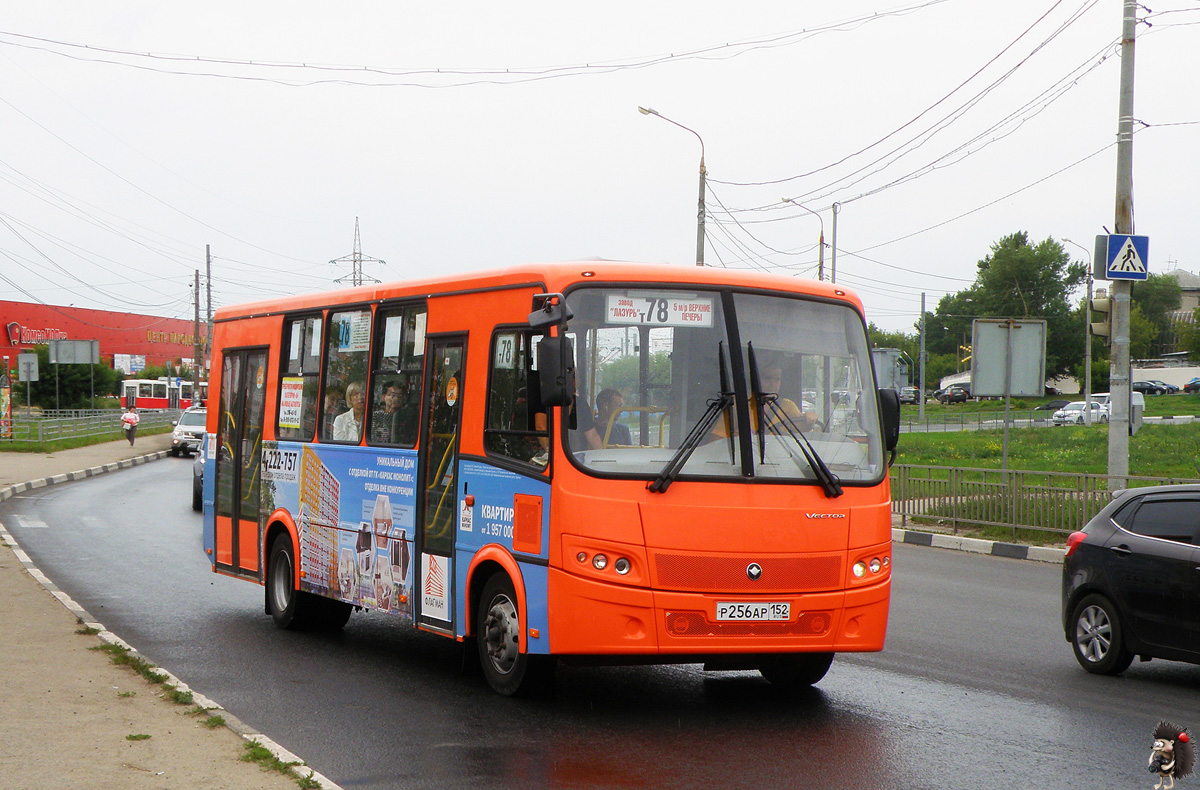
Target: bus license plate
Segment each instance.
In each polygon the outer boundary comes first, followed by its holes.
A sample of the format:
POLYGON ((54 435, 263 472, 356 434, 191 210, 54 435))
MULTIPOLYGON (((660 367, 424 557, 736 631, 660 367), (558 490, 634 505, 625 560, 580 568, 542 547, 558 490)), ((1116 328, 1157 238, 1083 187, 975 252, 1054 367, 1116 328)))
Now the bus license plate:
POLYGON ((741 602, 717 602, 716 607, 716 620, 721 621, 786 621, 790 619, 790 603, 784 602, 749 603, 741 602))

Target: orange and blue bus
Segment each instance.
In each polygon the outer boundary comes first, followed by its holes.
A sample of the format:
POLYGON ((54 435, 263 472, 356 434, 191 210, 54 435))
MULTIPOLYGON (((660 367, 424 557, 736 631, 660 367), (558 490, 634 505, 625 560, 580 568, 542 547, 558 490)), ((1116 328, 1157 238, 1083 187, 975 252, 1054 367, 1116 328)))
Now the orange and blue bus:
POLYGON ((215 572, 262 584, 266 611, 282 629, 342 628, 356 609, 389 613, 405 625, 462 642, 496 692, 512 695, 543 686, 558 663, 702 663, 711 670, 757 670, 772 683, 795 687, 820 681, 837 652, 879 651, 884 645, 892 574, 888 468, 900 429, 897 393, 876 388, 861 302, 834 284, 720 269, 609 262, 547 264, 348 289, 223 308, 215 316, 204 482, 204 544, 215 572))

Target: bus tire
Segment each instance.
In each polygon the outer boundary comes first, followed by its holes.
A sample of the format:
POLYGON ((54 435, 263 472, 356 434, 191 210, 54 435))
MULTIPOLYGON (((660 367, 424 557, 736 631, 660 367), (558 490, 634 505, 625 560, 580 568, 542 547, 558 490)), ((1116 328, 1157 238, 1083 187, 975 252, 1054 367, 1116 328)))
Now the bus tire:
POLYGON ((277 626, 284 629, 295 630, 307 627, 309 623, 312 605, 294 586, 295 566, 294 553, 290 536, 285 533, 277 536, 272 543, 269 554, 266 587, 267 608, 277 626))
POLYGON ((814 685, 822 679, 830 668, 834 655, 831 651, 830 653, 803 653, 772 656, 759 665, 759 672, 770 683, 783 689, 798 689, 814 685))
POLYGON ((523 627, 513 586, 506 573, 497 573, 489 577, 483 588, 477 613, 476 641, 480 663, 487 682, 497 693, 507 696, 523 696, 547 690, 553 677, 554 661, 551 656, 538 656, 520 652, 519 643, 523 627))

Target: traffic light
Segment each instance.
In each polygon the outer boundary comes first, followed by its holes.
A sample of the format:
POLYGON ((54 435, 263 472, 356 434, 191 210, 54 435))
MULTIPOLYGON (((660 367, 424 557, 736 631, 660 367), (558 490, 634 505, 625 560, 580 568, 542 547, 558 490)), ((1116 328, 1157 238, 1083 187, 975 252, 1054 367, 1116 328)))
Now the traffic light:
POLYGON ((1102 289, 1092 298, 1090 304, 1091 314, 1090 331, 1092 335, 1107 338, 1111 337, 1111 313, 1112 305, 1111 300, 1102 289))

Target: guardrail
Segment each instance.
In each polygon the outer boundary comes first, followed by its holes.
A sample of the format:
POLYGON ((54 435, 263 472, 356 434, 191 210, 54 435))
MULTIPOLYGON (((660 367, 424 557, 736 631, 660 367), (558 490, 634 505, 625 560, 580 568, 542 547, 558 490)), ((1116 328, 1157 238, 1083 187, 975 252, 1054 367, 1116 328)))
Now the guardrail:
MULTIPOLYGON (((11 436, 4 436, 0 441, 18 441, 41 443, 83 437, 110 436, 114 440, 124 438, 121 422, 121 411, 109 409, 105 410, 44 410, 40 414, 34 413, 24 414, 20 408, 14 410, 11 436)), ((138 410, 140 430, 161 426, 169 426, 173 420, 177 420, 181 410, 176 409, 150 410, 138 410)))
MULTIPOLYGON (((1110 499, 1107 475, 1101 474, 923 466, 898 464, 891 467, 892 511, 906 522, 908 518, 931 519, 950 526, 956 535, 961 526, 1011 528, 1013 538, 1020 529, 1066 534, 1082 528, 1110 499)), ((1128 487, 1189 483, 1200 483, 1197 479, 1129 476, 1128 487)))

